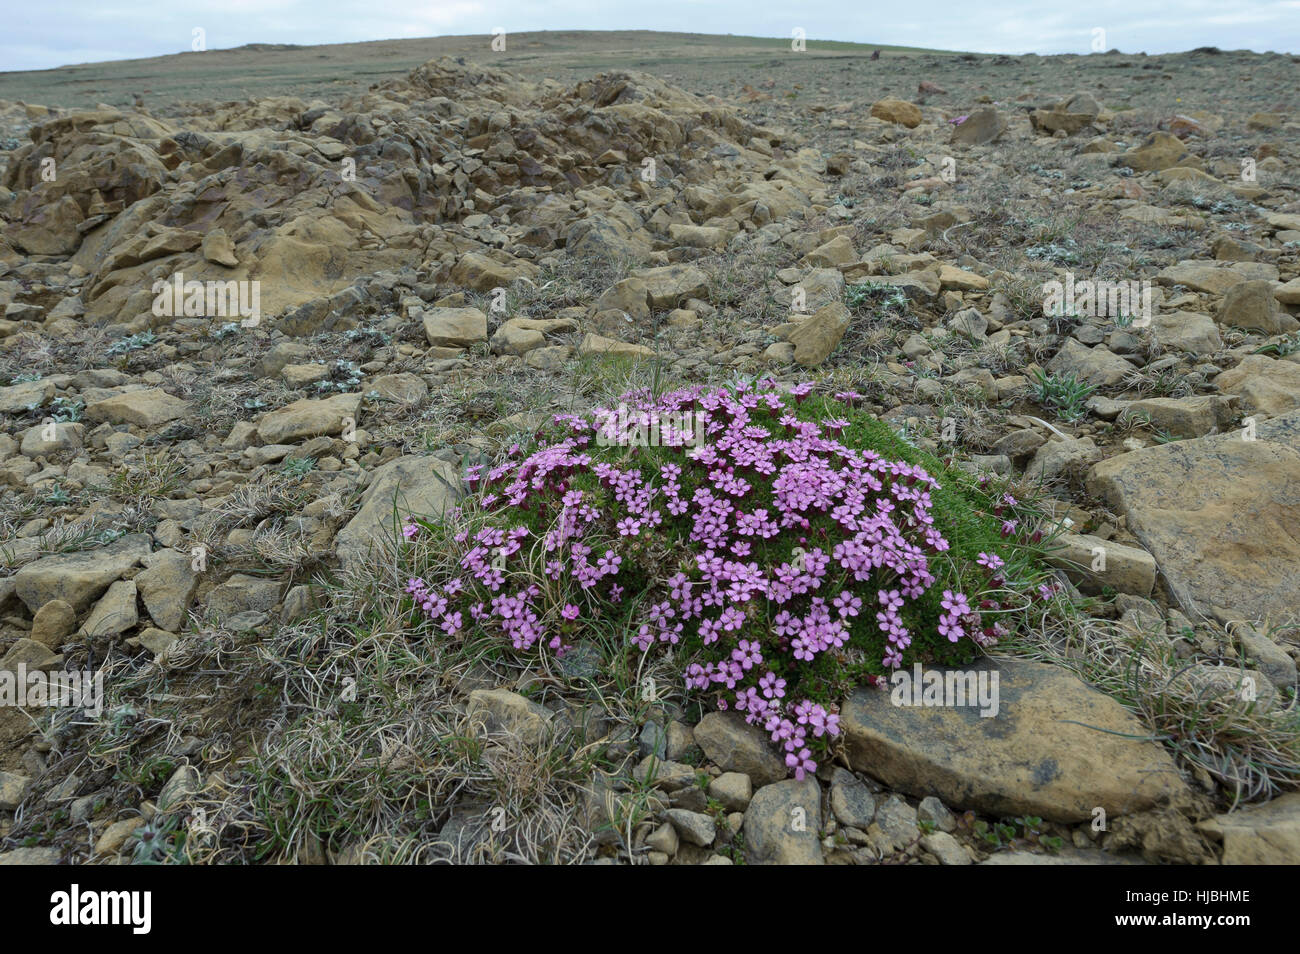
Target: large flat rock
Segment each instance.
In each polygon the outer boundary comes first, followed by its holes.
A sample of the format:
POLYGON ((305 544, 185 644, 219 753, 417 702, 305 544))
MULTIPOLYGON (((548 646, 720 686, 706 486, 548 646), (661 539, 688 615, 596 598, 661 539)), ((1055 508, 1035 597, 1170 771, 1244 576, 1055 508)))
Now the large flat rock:
POLYGON ((94 550, 52 555, 35 561, 21 568, 14 576, 15 593, 33 613, 55 598, 65 601, 77 612, 85 611, 112 583, 141 562, 150 552, 150 537, 146 534, 136 534, 123 537, 106 546, 94 550))
POLYGON ((1300 864, 1300 793, 1293 792, 1266 803, 1249 806, 1239 811, 1209 819, 1200 826, 1204 832, 1222 840, 1224 851, 1222 861, 1224 865, 1247 864, 1300 864))
POLYGON ((1295 620, 1300 609, 1300 411, 1293 411, 1257 425, 1254 440, 1246 440, 1240 428, 1224 434, 1151 447, 1115 457, 1095 465, 1088 476, 1088 487, 1127 518, 1129 528, 1154 557, 1179 607, 1187 611, 1219 606, 1242 618, 1282 623, 1295 620))
POLYGON ((997 674, 997 713, 983 718, 977 706, 895 706, 890 689, 860 688, 841 709, 841 725, 851 766, 917 798, 933 794, 949 805, 999 816, 1028 814, 1063 822, 1088 821, 1099 806, 1111 817, 1143 811, 1163 804, 1182 805, 1191 797, 1171 758, 1158 743, 1143 740, 1149 732, 1115 700, 1089 687, 1063 668, 1030 661, 1000 658, 983 660, 963 672, 997 674))
POLYGON ((336 551, 345 568, 359 566, 372 552, 379 553, 396 539, 397 531, 409 516, 438 518, 457 499, 463 486, 462 475, 456 466, 442 459, 430 456, 408 455, 377 468, 362 498, 359 511, 335 538, 336 551))

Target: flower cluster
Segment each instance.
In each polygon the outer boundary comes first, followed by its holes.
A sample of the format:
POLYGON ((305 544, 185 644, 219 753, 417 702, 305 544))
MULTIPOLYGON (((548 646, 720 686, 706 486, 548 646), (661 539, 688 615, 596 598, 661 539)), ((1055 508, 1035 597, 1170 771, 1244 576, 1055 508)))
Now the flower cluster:
MULTIPOLYGON (((585 624, 599 620, 619 622, 640 651, 679 650, 686 687, 764 727, 798 779, 817 768, 812 752, 840 732, 833 701, 814 690, 856 663, 862 673, 879 675, 921 657, 917 647, 966 641, 971 653, 1007 632, 999 623, 983 626, 982 612, 1002 607, 998 600, 943 587, 934 562, 951 547, 935 519, 932 496, 939 482, 922 468, 853 444, 850 433, 860 394, 842 391, 834 396, 834 413, 802 414, 813 387, 804 383, 782 392, 772 381, 733 389, 690 388, 655 398, 637 391, 623 397, 637 414, 696 421, 703 439, 654 447, 609 446, 601 424, 612 412, 597 408, 593 419, 559 414, 537 449, 526 455, 518 446, 496 468, 470 468, 465 481, 479 496, 483 526, 456 532, 460 573, 435 584, 412 578, 406 590, 436 630, 453 637, 469 626, 507 638, 518 651, 543 646, 562 655, 585 624)), ((1003 560, 981 552, 978 569, 990 590, 1002 585, 1003 560)))

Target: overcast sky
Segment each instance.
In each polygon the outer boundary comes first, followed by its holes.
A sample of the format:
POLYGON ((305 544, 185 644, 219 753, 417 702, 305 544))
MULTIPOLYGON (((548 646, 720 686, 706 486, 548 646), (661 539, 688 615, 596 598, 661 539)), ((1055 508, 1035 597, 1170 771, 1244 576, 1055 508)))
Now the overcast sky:
POLYGON ((0 70, 42 69, 77 63, 153 56, 190 50, 192 29, 203 28, 208 49, 230 48, 252 42, 314 44, 442 35, 489 34, 495 26, 509 31, 643 29, 789 38, 793 27, 803 28, 810 43, 826 39, 995 53, 1090 53, 1096 29, 1104 30, 1104 47, 1130 52, 1166 53, 1212 45, 1227 49, 1300 53, 1300 0, 991 0, 932 0, 908 3, 852 0, 746 0, 742 2, 703 0, 373 0, 361 3, 338 0, 222 0, 179 2, 104 0, 59 0, 49 3, 12 1, 5 12, 0 44, 0 70))

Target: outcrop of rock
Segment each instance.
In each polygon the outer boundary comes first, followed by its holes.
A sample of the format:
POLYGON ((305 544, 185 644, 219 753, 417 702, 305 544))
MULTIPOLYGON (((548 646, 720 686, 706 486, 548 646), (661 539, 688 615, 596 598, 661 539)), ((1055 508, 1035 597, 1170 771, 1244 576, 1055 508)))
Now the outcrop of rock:
POLYGON ((1164 804, 1185 805, 1190 795, 1170 757, 1157 743, 1143 740, 1143 727, 1116 702, 1055 666, 998 657, 954 673, 957 677, 998 675, 997 710, 984 717, 974 697, 959 705, 895 705, 892 689, 862 688, 845 704, 840 718, 851 766, 895 788, 916 796, 936 795, 949 805, 1005 816, 1028 814, 1068 822, 1090 819, 1099 805, 1111 816, 1140 812, 1164 804))

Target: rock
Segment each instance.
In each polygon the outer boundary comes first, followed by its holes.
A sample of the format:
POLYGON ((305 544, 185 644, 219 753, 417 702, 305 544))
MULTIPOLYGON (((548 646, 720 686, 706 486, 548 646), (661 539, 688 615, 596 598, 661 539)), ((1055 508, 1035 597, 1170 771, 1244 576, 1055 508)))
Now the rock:
POLYGON ((796 314, 810 314, 829 304, 841 302, 844 296, 845 286, 845 276, 837 269, 820 268, 811 270, 799 278, 796 284, 779 290, 775 295, 776 304, 783 308, 788 308, 796 314), (799 309, 794 307, 796 292, 802 293, 803 307, 799 309))
POLYGON ((660 852, 669 857, 676 855, 680 844, 676 829, 671 822, 664 822, 645 839, 647 847, 660 852))
POLYGON ((19 865, 23 866, 44 865, 59 865, 62 856, 59 849, 51 847, 26 847, 0 852, 0 865, 19 865))
POLYGON ((1219 324, 1251 330, 1257 330, 1269 335, 1288 333, 1300 329, 1300 321, 1283 312, 1274 294, 1275 283, 1267 280, 1237 282, 1226 291, 1216 319, 1219 324))
POLYGON ((692 754, 699 754, 700 751, 694 740, 693 728, 675 720, 670 720, 665 727, 665 739, 666 757, 672 760, 680 761, 692 754))
POLYGON ((1185 144, 1175 136, 1157 131, 1148 135, 1138 147, 1119 154, 1116 159, 1117 165, 1129 167, 1138 172, 1160 171, 1193 159, 1185 144))
POLYGON ((145 533, 127 536, 96 550, 48 556, 23 566, 14 577, 16 594, 32 612, 53 600, 61 600, 72 606, 75 612, 83 612, 108 588, 109 584, 137 565, 150 551, 149 537, 145 533))
POLYGON ((818 835, 822 827, 820 788, 814 779, 806 778, 800 781, 792 779, 763 786, 755 794, 745 814, 744 823, 746 858, 749 864, 774 865, 820 865, 825 863, 818 835))
POLYGON ((649 287, 641 278, 633 277, 620 280, 604 292, 597 300, 595 306, 597 312, 614 311, 624 314, 634 322, 642 321, 649 317, 652 308, 649 287))
POLYGON ((208 615, 224 622, 247 611, 268 612, 278 602, 281 585, 277 580, 254 577, 246 574, 235 574, 208 593, 206 605, 208 615))
POLYGON ((921 837, 920 842, 921 847, 939 860, 941 865, 948 866, 970 865, 974 862, 965 849, 952 835, 942 831, 938 831, 921 837))
POLYGON ((55 387, 52 382, 43 380, 24 382, 0 388, 0 413, 11 414, 22 414, 30 408, 39 408, 54 396, 55 387))
POLYGON ((872 844, 881 855, 889 854, 909 846, 919 840, 921 833, 917 824, 917 817, 915 809, 897 795, 890 795, 878 806, 875 820, 866 832, 872 844))
POLYGON ((380 400, 389 401, 405 404, 420 404, 428 397, 428 385, 417 375, 409 373, 398 373, 379 376, 369 383, 366 393, 376 397, 380 400))
POLYGON ((875 797, 865 784, 853 774, 837 766, 833 772, 829 803, 832 812, 839 824, 866 831, 873 822, 876 814, 876 804, 875 797))
POLYGON ((654 357, 654 350, 645 346, 616 340, 591 333, 584 335, 579 345, 579 353, 584 355, 595 354, 607 354, 634 358, 647 357, 654 357))
POLYGON ((842 303, 832 303, 822 307, 814 314, 800 322, 787 334, 787 339, 795 348, 794 355, 795 361, 804 367, 814 367, 826 360, 838 345, 850 325, 853 316, 842 303))
POLYGON ((954 126, 950 139, 950 143, 965 145, 982 145, 994 142, 1002 136, 1008 127, 1007 121, 992 106, 982 106, 969 113, 963 122, 954 126))
POLYGON ((203 237, 201 250, 204 258, 209 262, 231 268, 237 267, 239 262, 236 256, 234 246, 224 228, 218 227, 207 232, 203 237))
POLYGON ((1300 484, 1300 411, 1292 411, 1257 426, 1253 441, 1245 430, 1151 447, 1113 457, 1096 465, 1088 476, 1087 487, 1127 519, 1129 529, 1155 558, 1177 604, 1184 612, 1196 611, 1198 605, 1224 607, 1240 619, 1271 617, 1278 624, 1294 618, 1300 599, 1300 540, 1294 530, 1300 523, 1300 500, 1292 490, 1300 484))
POLYGON ((720 802, 727 811, 744 811, 751 800, 753 789, 749 776, 738 772, 725 772, 710 782, 708 792, 710 796, 720 802))
POLYGON ((708 277, 702 270, 692 265, 679 264, 639 270, 631 275, 644 283, 652 308, 661 310, 679 307, 689 298, 707 299, 709 286, 708 277))
POLYGON ((1214 378, 1214 384, 1225 394, 1240 396, 1250 410, 1270 416, 1277 416, 1300 407, 1300 366, 1293 362, 1276 359, 1265 355, 1248 355, 1235 367, 1221 373, 1214 378))
POLYGON ((819 246, 803 257, 800 264, 813 267, 837 267, 857 261, 858 256, 851 239, 845 235, 840 235, 819 246))
POLYGON ((690 248, 711 249, 720 249, 725 246, 729 239, 731 234, 727 229, 716 227, 691 225, 671 223, 668 230, 670 239, 678 245, 690 248))
POLYGON ((17 673, 23 666, 28 672, 43 671, 52 671, 60 667, 63 657, 50 651, 45 645, 29 638, 18 638, 13 643, 0 661, 0 671, 17 673))
POLYGON ((64 195, 56 200, 36 203, 31 215, 25 217, 23 221, 7 228, 7 238, 17 247, 32 255, 70 255, 78 249, 82 239, 77 227, 85 217, 77 201, 70 195, 64 195))
POLYGON ((1300 231, 1300 213, 1271 213, 1267 215, 1265 220, 1267 225, 1277 230, 1286 231, 1300 231))
POLYGON ((451 272, 451 282, 482 292, 488 292, 497 287, 508 288, 515 280, 536 278, 539 272, 537 266, 525 261, 514 259, 507 263, 499 262, 483 254, 477 253, 468 253, 461 258, 451 272))
POLYGON ((1026 467, 1025 476, 1032 480, 1052 480, 1063 476, 1068 477, 1076 473, 1082 475, 1083 471, 1101 457, 1101 451, 1089 437, 1059 440, 1051 439, 1043 444, 1026 467))
POLYGON ((552 713, 544 707, 516 693, 502 689, 477 689, 470 692, 467 707, 467 715, 472 719, 481 719, 489 733, 503 733, 517 738, 529 746, 539 746, 554 730, 552 713))
POLYGON ((1110 816, 1140 812, 1162 804, 1184 804, 1190 796, 1169 755, 1155 742, 1144 741, 1149 733, 1118 702, 1085 685, 1066 670, 1036 662, 1001 658, 982 660, 961 671, 970 679, 998 677, 996 715, 982 718, 980 709, 969 705, 931 706, 894 705, 891 690, 868 688, 858 689, 841 710, 841 727, 850 765, 897 790, 918 796, 935 795, 946 804, 999 816, 1028 814, 1068 823, 1092 818, 1093 807, 1102 806, 1110 816))
POLYGON ((1300 857, 1300 793, 1283 794, 1269 802, 1247 806, 1237 811, 1220 815, 1201 824, 1201 831, 1223 842, 1222 865, 1294 865, 1300 857))
POLYGON ((180 764, 172 773, 160 792, 156 803, 159 812, 168 812, 174 810, 201 790, 201 774, 195 766, 188 764, 180 764))
POLYGON ((1152 428, 1179 438, 1194 438, 1204 436, 1217 430, 1220 424, 1226 424, 1234 420, 1236 416, 1231 407, 1233 403, 1218 396, 1199 396, 1184 398, 1149 398, 1127 403, 1119 416, 1121 423, 1133 420, 1149 421, 1152 428))
POLYGON ((336 551, 345 568, 356 569, 363 567, 370 551, 390 545, 400 536, 400 528, 408 516, 439 518, 449 506, 454 506, 464 488, 463 477, 456 467, 442 458, 408 454, 376 469, 362 498, 358 512, 338 534, 335 540, 336 551))
POLYGON ((915 104, 892 98, 886 98, 873 103, 870 112, 870 116, 892 123, 904 126, 908 128, 914 128, 922 122, 922 112, 915 104))
POLYGON ((668 792, 676 792, 696 784, 696 769, 690 765, 656 757, 652 755, 644 758, 634 769, 633 776, 637 781, 651 784, 668 792))
POLYGON ((707 847, 713 843, 716 837, 716 832, 713 818, 706 814, 680 809, 669 809, 666 814, 669 821, 682 839, 691 844, 701 847, 707 847))
POLYGON ((119 394, 87 405, 85 415, 90 421, 135 425, 146 428, 155 428, 168 422, 186 417, 190 414, 191 407, 189 403, 173 396, 159 388, 149 388, 119 394))
POLYGON ((144 817, 137 817, 112 823, 105 829, 96 842, 93 851, 94 855, 116 855, 130 836, 146 823, 144 817))
POLYGON ((989 280, 977 274, 949 265, 945 264, 940 266, 938 275, 941 289, 954 289, 962 291, 980 291, 989 289, 989 280))
POLYGON ((1283 304, 1292 305, 1300 305, 1300 278, 1296 278, 1274 288, 1274 296, 1277 301, 1283 304))
POLYGON ((82 449, 86 426, 78 422, 52 422, 52 433, 48 424, 41 424, 28 429, 21 435, 20 453, 30 458, 46 457, 63 452, 75 452, 82 449))
POLYGON ((258 422, 257 431, 259 439, 265 444, 291 444, 306 438, 321 435, 337 435, 344 431, 349 420, 355 426, 362 397, 361 393, 337 394, 320 400, 303 399, 267 413, 258 422))
POLYGON ((496 354, 505 354, 522 355, 545 345, 545 337, 542 332, 522 327, 515 321, 508 321, 500 327, 491 339, 491 351, 496 354))
POLYGON ((76 624, 76 614, 71 605, 62 600, 52 600, 37 610, 29 637, 55 652, 60 649, 65 639, 74 632, 76 624))
POLYGON ((944 832, 953 832, 957 825, 956 819, 943 802, 933 796, 928 796, 920 800, 917 809, 918 823, 926 823, 944 832))
POLYGON ((1071 579, 1089 587, 1087 591, 1096 592, 1104 585, 1119 592, 1147 596, 1153 591, 1156 573, 1156 563, 1150 554, 1143 550, 1084 534, 1064 533, 1054 540, 1055 549, 1048 558, 1051 565, 1071 570, 1071 579))
POLYGON ((134 580, 120 580, 111 584, 92 610, 81 629, 81 634, 92 640, 109 638, 120 634, 132 628, 138 623, 137 588, 134 580))
POLYGON ((978 863, 982 866, 1033 865, 1057 866, 1068 865, 1118 865, 1141 864, 1139 860, 1112 855, 1096 850, 1082 850, 1071 848, 1064 848, 1052 854, 1040 854, 1027 851, 1013 850, 1001 851, 978 863))
POLYGON ((1230 267, 1222 267, 1216 264, 1192 261, 1184 261, 1162 269, 1155 278, 1159 283, 1166 286, 1181 285, 1194 291, 1218 295, 1224 294, 1233 286, 1240 283, 1248 277, 1230 267))
POLYGON ((1056 374, 1072 374, 1078 379, 1098 387, 1113 387, 1119 385, 1134 372, 1134 367, 1126 360, 1112 353, 1103 344, 1090 348, 1071 338, 1066 340, 1060 351, 1048 364, 1048 370, 1056 374))
POLYGON ((187 611, 197 588, 199 575, 193 570, 191 554, 175 550, 161 550, 145 559, 146 568, 136 575, 134 582, 150 616, 161 629, 171 632, 179 632, 185 620, 187 611))
POLYGON ((139 644, 157 656, 164 653, 179 640, 175 634, 156 628, 150 627, 143 630, 136 638, 139 644))
POLYGON ((1166 352, 1185 352, 1198 355, 1211 354, 1222 349, 1223 343, 1214 320, 1209 316, 1197 313, 1179 311, 1154 316, 1151 321, 1150 328, 1157 341, 1166 352))
POLYGON ((694 732, 694 739, 709 760, 725 771, 746 774, 756 786, 765 786, 787 777, 787 768, 784 762, 775 752, 766 734, 758 727, 745 723, 743 716, 733 712, 712 712, 704 715, 694 732))
POLYGON ((32 779, 26 776, 0 770, 0 811, 16 811, 21 804, 32 783, 32 779))
POLYGON ((1270 638, 1245 622, 1229 624, 1229 633, 1235 637, 1247 659, 1265 676, 1274 687, 1284 692, 1297 685, 1297 664, 1288 653, 1270 638))
POLYGON ((423 313, 423 325, 426 338, 431 346, 466 348, 487 340, 487 319, 485 314, 477 308, 467 307, 435 307, 423 313))

